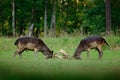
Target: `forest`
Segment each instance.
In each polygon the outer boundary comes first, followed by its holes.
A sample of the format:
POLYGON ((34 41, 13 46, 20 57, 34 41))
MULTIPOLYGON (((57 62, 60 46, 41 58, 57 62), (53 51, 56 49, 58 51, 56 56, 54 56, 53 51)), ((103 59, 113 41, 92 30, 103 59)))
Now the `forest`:
POLYGON ((120 35, 120 10, 120 1, 118 0, 0 0, 0 36, 6 36, 10 37, 23 36, 21 35, 27 36, 46 37, 44 36, 58 37, 65 34, 84 35, 112 35, 112 34, 116 35, 120 35))
MULTIPOLYGON (((120 80, 120 0, 0 0, 0 80, 120 80), (13 54, 21 49, 16 50, 19 47, 14 45, 18 37, 24 37, 22 36, 37 37, 44 41, 44 42, 53 53, 53 58, 49 59, 46 59, 46 56, 42 54, 43 50, 40 52, 38 52, 38 57, 34 55, 34 51, 30 51, 29 49, 24 49, 22 54, 22 58, 20 60, 19 53, 14 59, 13 54), (77 47, 82 40, 89 36, 102 36, 106 40, 109 45, 105 45, 102 50, 103 50, 103 55, 102 59, 97 59, 99 58, 99 54, 96 47, 96 50, 90 50, 90 56, 88 60, 87 55, 87 51, 82 52, 81 56, 82 60, 77 60, 72 57, 76 51, 77 47), (69 59, 58 58, 54 56, 62 50, 67 53, 69 59)), ((93 45, 95 46, 98 41, 97 38, 94 45, 94 42, 87 46, 93 45)), ((93 41, 89 39, 88 42, 93 41)), ((98 45, 99 49, 102 47, 98 45)), ((102 44, 103 40, 99 43, 102 44)), ((45 48, 41 45, 45 51, 45 48)), ((62 56, 64 54, 59 54, 62 56)), ((31 44, 28 45, 31 47, 31 44)), ((22 46, 24 45, 20 45, 20 47, 22 46)), ((37 43, 36 41, 33 42, 37 43)))

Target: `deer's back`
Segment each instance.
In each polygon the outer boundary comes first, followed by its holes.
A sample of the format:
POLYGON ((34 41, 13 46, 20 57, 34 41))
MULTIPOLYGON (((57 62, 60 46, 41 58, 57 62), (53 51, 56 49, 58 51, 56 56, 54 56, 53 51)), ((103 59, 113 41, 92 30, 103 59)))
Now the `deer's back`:
POLYGON ((34 49, 36 47, 40 47, 45 46, 44 42, 41 40, 37 38, 33 37, 24 37, 17 39, 15 43, 15 45, 16 45, 21 48, 34 49))
POLYGON ((81 39, 80 46, 80 47, 87 48, 95 48, 95 47, 103 45, 105 43, 105 39, 101 37, 97 36, 94 36, 86 38, 82 40, 81 39))

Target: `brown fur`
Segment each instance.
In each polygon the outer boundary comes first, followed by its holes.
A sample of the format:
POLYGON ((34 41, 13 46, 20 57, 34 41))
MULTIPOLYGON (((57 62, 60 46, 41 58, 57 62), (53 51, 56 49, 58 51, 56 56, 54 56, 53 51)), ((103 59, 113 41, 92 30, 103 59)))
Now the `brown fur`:
POLYGON ((15 43, 16 46, 18 47, 14 54, 14 58, 17 54, 19 54, 21 58, 22 54, 22 52, 26 50, 30 50, 35 52, 35 53, 37 57, 37 52, 40 51, 41 52, 46 56, 48 57, 46 58, 52 58, 53 54, 53 51, 50 50, 44 42, 40 39, 33 37, 24 37, 17 39, 15 43))
POLYGON ((83 51, 87 51, 87 57, 89 57, 89 53, 90 49, 96 49, 98 51, 99 55, 99 59, 101 59, 103 54, 102 48, 104 45, 105 44, 109 45, 103 37, 97 36, 91 36, 93 37, 89 37, 82 40, 81 41, 74 54, 73 57, 77 59, 81 59, 80 56, 82 52, 83 51))

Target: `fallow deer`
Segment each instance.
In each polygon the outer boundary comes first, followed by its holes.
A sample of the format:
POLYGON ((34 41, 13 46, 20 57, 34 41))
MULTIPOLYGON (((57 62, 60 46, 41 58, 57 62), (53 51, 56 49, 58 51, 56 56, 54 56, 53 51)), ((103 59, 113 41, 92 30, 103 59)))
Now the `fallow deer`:
POLYGON ((44 55, 48 58, 52 58, 53 54, 53 50, 52 52, 47 46, 41 39, 33 37, 22 37, 20 38, 15 41, 15 45, 17 46, 17 49, 14 54, 14 58, 17 54, 21 55, 19 56, 22 57, 22 52, 26 50, 29 50, 34 51, 35 55, 37 56, 38 53, 37 52, 39 51, 43 53, 43 55, 44 55))
POLYGON ((99 59, 101 59, 103 55, 102 47, 105 45, 103 44, 105 44, 109 45, 103 37, 97 36, 90 36, 92 37, 88 37, 84 39, 82 39, 77 48, 73 56, 75 59, 81 59, 81 57, 80 56, 83 51, 87 51, 87 57, 89 57, 89 53, 90 49, 96 49, 98 51, 99 55, 99 59))

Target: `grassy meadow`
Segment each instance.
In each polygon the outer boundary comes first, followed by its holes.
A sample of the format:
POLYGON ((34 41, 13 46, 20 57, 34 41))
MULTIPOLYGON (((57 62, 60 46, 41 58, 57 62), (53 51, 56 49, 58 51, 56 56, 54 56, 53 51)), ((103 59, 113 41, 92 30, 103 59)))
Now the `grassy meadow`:
MULTIPOLYGON (((53 80, 61 80, 65 79, 70 80, 81 79, 85 79, 100 80, 107 79, 113 80, 120 79, 119 77, 120 73, 120 37, 112 36, 108 36, 110 37, 105 37, 105 38, 110 45, 110 46, 105 45, 103 49, 104 54, 102 59, 100 61, 98 58, 98 52, 95 50, 91 50, 90 53, 90 57, 91 58, 87 59, 87 52, 83 52, 81 56, 82 58, 82 60, 78 60, 72 59, 71 60, 65 59, 56 59, 58 58, 52 59, 45 59, 45 56, 42 55, 40 51, 38 55, 38 58, 36 58, 33 51, 27 51, 23 52, 22 59, 19 58, 19 56, 18 54, 14 60, 13 55, 13 54, 17 47, 14 44, 14 43, 17 38, 12 38, 0 37, 0 80, 20 80, 27 79, 25 80, 31 79, 36 80, 40 79, 53 80)), ((66 36, 68 37, 49 38, 42 38, 42 40, 46 43, 48 47, 56 53, 61 49, 63 49, 71 56, 72 56, 80 41, 80 40, 84 38, 86 36, 78 37, 70 37, 66 36)))

